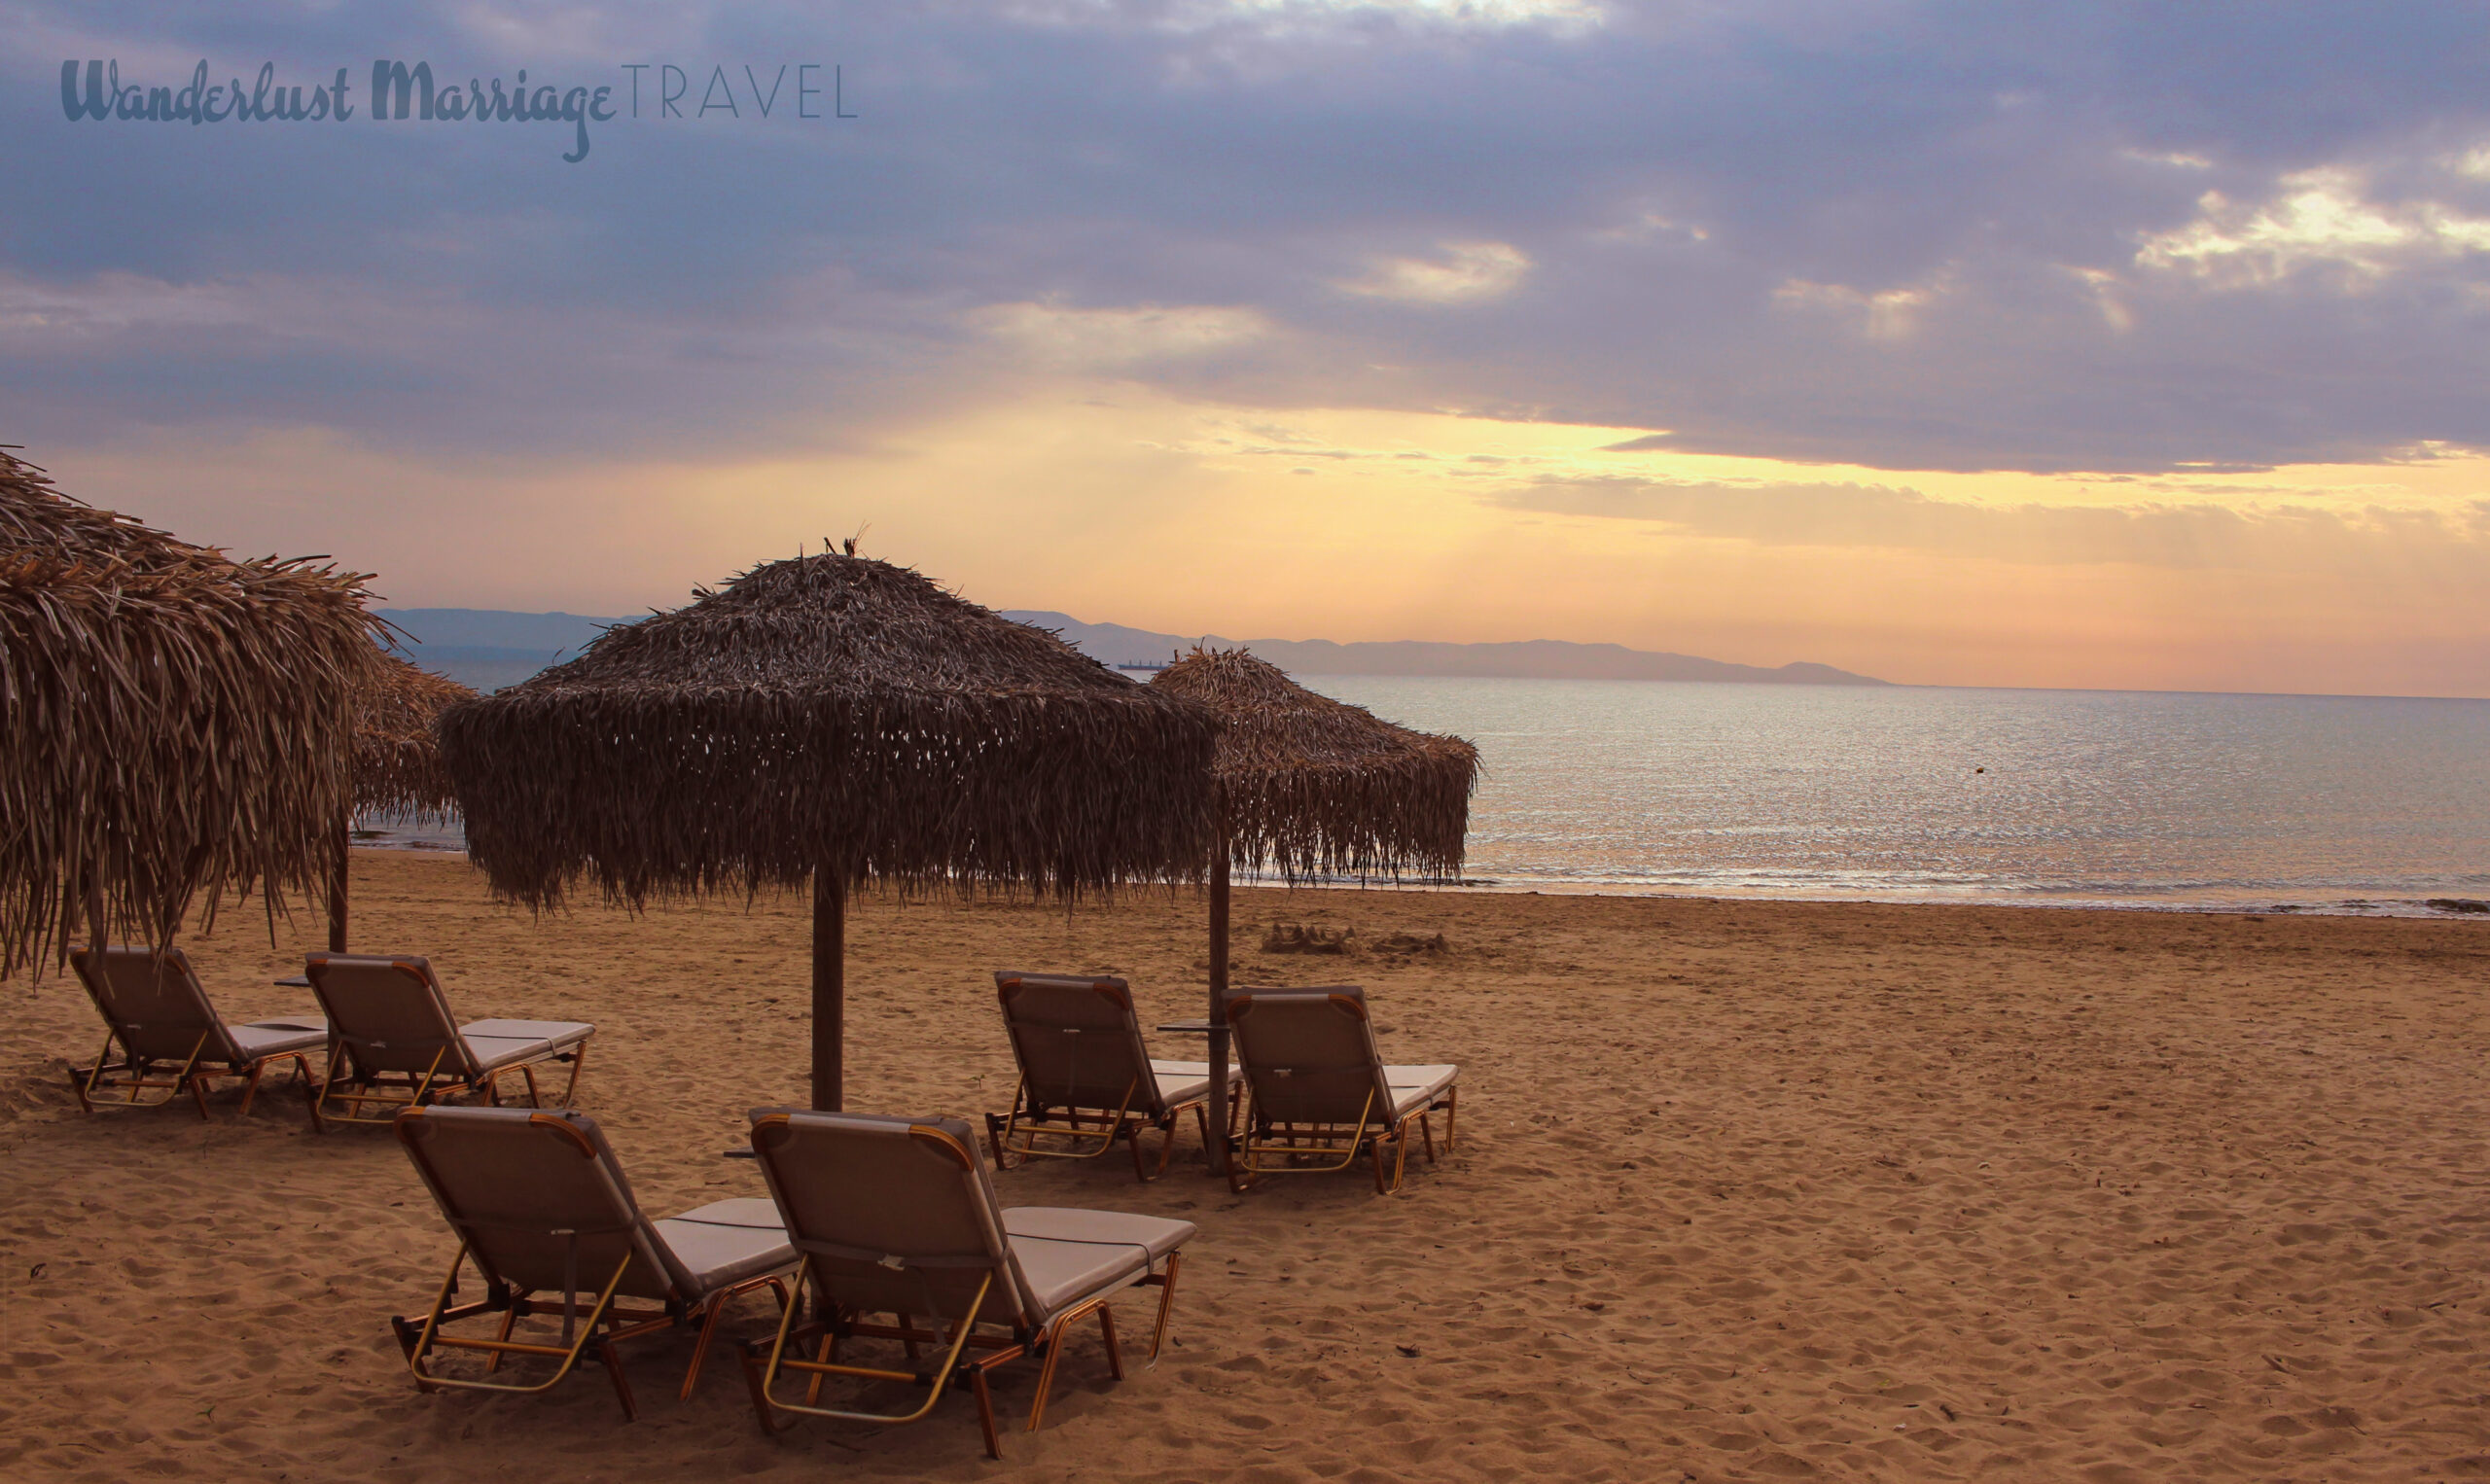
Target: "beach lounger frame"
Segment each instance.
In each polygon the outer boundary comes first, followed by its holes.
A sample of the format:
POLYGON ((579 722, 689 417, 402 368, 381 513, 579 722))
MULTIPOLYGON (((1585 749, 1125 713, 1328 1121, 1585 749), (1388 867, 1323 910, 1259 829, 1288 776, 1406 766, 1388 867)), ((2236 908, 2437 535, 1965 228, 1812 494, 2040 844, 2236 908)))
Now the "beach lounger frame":
POLYGON ((91 1067, 70 1069, 70 1081, 83 1111, 163 1106, 190 1091, 202 1117, 208 1117, 207 1083, 216 1078, 237 1078, 245 1081, 239 1113, 247 1117, 267 1066, 291 1058, 299 1086, 311 1086, 306 1053, 326 1042, 326 1024, 315 1017, 227 1025, 209 999, 183 951, 124 944, 104 947, 73 946, 70 956, 75 971, 108 1026, 107 1038, 91 1067), (115 977, 143 970, 150 977, 140 983, 121 983, 115 977), (120 1062, 112 1059, 117 1042, 124 1051, 120 1062))
POLYGON ((420 1320, 393 1315, 391 1325, 419 1391, 458 1390, 527 1395, 549 1391, 569 1375, 591 1350, 601 1361, 627 1420, 637 1420, 637 1405, 617 1347, 624 1341, 669 1328, 696 1325, 697 1337, 678 1396, 693 1397, 727 1305, 738 1295, 767 1287, 785 1306, 795 1258, 766 1200, 728 1199, 654 1222, 642 1213, 594 1120, 575 1111, 430 1107, 406 1110, 394 1121, 394 1130, 461 1243, 434 1302, 420 1320), (434 1131, 448 1126, 480 1129, 490 1135, 546 1142, 536 1154, 564 1163, 576 1155, 594 1198, 561 1223, 473 1219, 452 1213, 464 1208, 426 1147, 434 1131), (560 1291, 524 1287, 507 1275, 501 1245, 530 1235, 565 1238, 571 1252, 560 1291), (435 1354, 447 1349, 487 1354, 486 1377, 498 1376, 505 1359, 523 1358, 556 1361, 551 1376, 527 1383, 446 1376, 434 1367, 435 1354), (686 1235, 704 1228, 732 1230, 722 1277, 694 1272, 677 1252, 686 1235), (564 1323, 559 1344, 512 1339, 520 1319, 558 1315, 564 1323), (582 1271, 576 1254, 584 1238, 621 1246, 620 1260, 582 1271), (498 1313, 502 1318, 491 1339, 444 1332, 451 1325, 498 1313), (456 1304, 461 1271, 472 1266, 484 1286, 483 1297, 456 1304))
POLYGON ((1036 1158, 1091 1159, 1107 1153, 1119 1137, 1128 1140, 1136 1176, 1145 1183, 1164 1176, 1184 1112, 1191 1111, 1207 1148, 1208 1064, 1157 1062, 1150 1058, 1128 984, 1120 977, 1000 971, 993 975, 1019 1075, 1010 1113, 985 1115, 990 1155, 999 1170, 1036 1158), (1145 1126, 1162 1134, 1155 1170, 1147 1163, 1140 1134, 1145 1126), (1186 1075, 1200 1065, 1197 1091, 1186 1075), (1049 1017, 1041 1006, 1059 1011, 1049 1017))
POLYGON ((1036 1358, 1041 1368, 1024 1431, 1040 1429, 1069 1328, 1095 1315, 1114 1380, 1126 1376, 1109 1299, 1132 1288, 1156 1287, 1161 1291, 1146 1363, 1155 1367, 1169 1325, 1184 1246, 1196 1231, 1189 1222, 1102 1212, 1000 1206, 965 1121, 767 1109, 754 1112, 753 1146, 801 1260, 794 1301, 785 1303, 774 1338, 743 1345, 743 1366, 761 1427, 774 1436, 805 1416, 890 1426, 921 1421, 954 1383, 974 1393, 987 1457, 1004 1457, 988 1375, 1007 1362, 1036 1358), (897 1148, 915 1156, 909 1196, 937 1190, 951 1198, 952 1237, 968 1232, 972 1250, 892 1253, 832 1241, 808 1218, 852 1184, 870 1184, 886 1200, 903 1183, 854 1182, 855 1167, 827 1176, 808 1173, 790 1150, 801 1140, 818 1151, 825 1137, 856 1147, 878 1146, 883 1173, 910 1161, 891 1157, 897 1148), (912 1409, 891 1413, 822 1404, 823 1384, 834 1379, 921 1386, 927 1394, 912 1409), (1059 1251, 1093 1252, 1132 1252, 1120 1268, 1041 1292, 1027 1271, 1059 1251), (859 1339, 901 1342, 909 1369, 850 1363, 840 1359, 841 1345, 859 1339), (774 1389, 789 1376, 803 1380, 803 1400, 781 1399, 774 1389), (813 1317, 799 1324, 798 1311, 809 1298, 813 1317), (869 1322, 872 1314, 889 1314, 891 1324, 869 1322))
POLYGON ((1232 1143, 1228 1178, 1232 1191, 1244 1192, 1264 1175, 1337 1173, 1368 1154, 1377 1193, 1392 1194, 1404 1184, 1411 1124, 1416 1124, 1429 1164, 1439 1160, 1431 1120, 1434 1112, 1445 1113, 1443 1151, 1452 1151, 1457 1132, 1457 1066, 1391 1067, 1381 1061, 1362 989, 1352 985, 1295 989, 1238 987, 1224 1002, 1245 1078, 1248 1105, 1243 1135, 1232 1143))
POLYGON ((330 1123, 388 1124, 402 1109, 427 1106, 449 1093, 481 1091, 492 1106, 500 1103, 498 1080, 515 1070, 525 1078, 530 1108, 547 1107, 536 1070, 549 1062, 569 1064, 569 1078, 553 1107, 572 1107, 594 1027, 588 1023, 489 1020, 459 1026, 438 974, 424 957, 316 953, 306 956, 306 974, 327 1014, 330 1029, 327 1067, 311 1102, 314 1127, 324 1133, 330 1123), (338 1001, 328 976, 338 972, 386 973, 403 979, 408 1006, 424 1007, 426 1023, 409 1035, 394 1031, 388 1040, 355 1034, 356 1007, 338 1001), (506 1055, 480 1055, 474 1039, 505 1026, 522 1034, 490 1038, 517 1042, 506 1055))

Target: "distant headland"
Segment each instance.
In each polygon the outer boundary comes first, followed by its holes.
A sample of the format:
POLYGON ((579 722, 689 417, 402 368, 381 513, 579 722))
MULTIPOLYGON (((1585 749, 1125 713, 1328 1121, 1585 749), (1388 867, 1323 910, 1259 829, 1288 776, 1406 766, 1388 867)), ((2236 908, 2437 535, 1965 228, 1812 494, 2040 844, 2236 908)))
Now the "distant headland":
POLYGON ((1339 643, 1328 640, 1230 639, 1218 636, 1179 636, 1108 623, 1085 623, 1054 611, 1005 611, 1007 618, 1056 631, 1085 652, 1110 664, 1157 664, 1198 641, 1221 649, 1243 645, 1280 668, 1298 674, 1500 678, 1608 679, 1879 686, 1889 683, 1819 663, 1797 662, 1767 668, 1662 652, 1640 651, 1614 644, 1587 644, 1549 640, 1468 644, 1409 641, 1339 643))

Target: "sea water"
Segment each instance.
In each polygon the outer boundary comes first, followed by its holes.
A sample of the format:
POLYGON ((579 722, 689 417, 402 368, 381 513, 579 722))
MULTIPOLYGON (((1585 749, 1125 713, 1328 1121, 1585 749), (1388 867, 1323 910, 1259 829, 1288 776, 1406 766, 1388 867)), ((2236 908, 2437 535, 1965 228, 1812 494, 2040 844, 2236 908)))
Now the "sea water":
MULTIPOLYGON (((2429 901, 2490 900, 2490 701, 2306 696, 1302 675, 1302 684, 1415 727, 1468 736, 1481 751, 1464 878, 1487 889, 2441 914, 2429 901)), ((364 820, 361 843, 462 850, 458 828, 364 820)))
POLYGON ((1417 728, 1466 735, 1482 754, 1464 873, 1501 887, 1822 899, 1930 900, 2431 913, 2428 901, 2490 897, 2490 702, 2469 700, 1643 682, 1298 676, 1306 686, 1417 728))

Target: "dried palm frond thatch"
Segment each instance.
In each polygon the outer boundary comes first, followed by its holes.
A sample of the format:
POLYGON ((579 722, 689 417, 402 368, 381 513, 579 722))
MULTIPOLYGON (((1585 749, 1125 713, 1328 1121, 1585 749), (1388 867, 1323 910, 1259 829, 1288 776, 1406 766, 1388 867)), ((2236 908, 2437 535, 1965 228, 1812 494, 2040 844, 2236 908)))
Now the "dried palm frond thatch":
POLYGON ((435 726, 440 714, 455 703, 478 698, 478 692, 465 685, 423 669, 396 654, 378 654, 370 676, 356 692, 353 737, 353 812, 358 815, 388 813, 427 821, 445 821, 456 813, 455 794, 442 761, 435 726))
MULTIPOLYGON (((475 689, 422 669, 394 654, 381 653, 356 692, 353 739, 353 815, 393 813, 418 822, 445 822, 456 814, 454 792, 441 759, 436 725, 441 713, 458 701, 477 698, 475 689)), ((341 815, 337 822, 328 898, 329 951, 343 954, 348 947, 350 817, 341 815)))
POLYGON ((613 901, 636 907, 666 897, 801 886, 823 866, 849 883, 989 885, 1069 895, 1133 880, 1198 876, 1209 837, 1208 777, 1214 725, 1200 708, 1128 682, 1049 633, 1009 620, 943 590, 919 574, 876 560, 826 554, 765 564, 673 611, 607 630, 576 659, 444 714, 440 732, 475 858, 498 893, 535 908, 556 905, 583 875, 613 901))
POLYGON ((1199 647, 1153 676, 1152 687, 1206 703, 1223 724, 1215 769, 1225 796, 1227 826, 1233 864, 1254 869, 1276 869, 1288 882, 1314 876, 1457 875, 1463 859, 1469 804, 1477 770, 1476 748, 1459 737, 1423 733, 1378 719, 1367 710, 1306 690, 1277 667, 1242 650, 1216 651, 1199 647))
POLYGON ((1011 621, 886 562, 828 553, 761 565, 680 609, 607 630, 576 659, 444 714, 439 728, 474 858, 498 895, 540 909, 558 904, 583 879, 632 909, 664 898, 797 887, 810 880, 815 891, 815 1107, 838 1107, 843 895, 850 884, 1020 890, 1072 897, 1125 881, 1198 878, 1212 841, 1209 781, 1215 724, 1199 705, 1130 683, 1048 632, 1011 621))
POLYGON ((277 559, 239 561, 58 494, 42 471, 0 452, 0 973, 39 961, 82 920, 89 894, 100 901, 108 934, 169 942, 192 903, 204 895, 210 916, 226 889, 320 890, 338 817, 350 802, 348 700, 374 658, 378 621, 364 611, 364 575, 277 559))

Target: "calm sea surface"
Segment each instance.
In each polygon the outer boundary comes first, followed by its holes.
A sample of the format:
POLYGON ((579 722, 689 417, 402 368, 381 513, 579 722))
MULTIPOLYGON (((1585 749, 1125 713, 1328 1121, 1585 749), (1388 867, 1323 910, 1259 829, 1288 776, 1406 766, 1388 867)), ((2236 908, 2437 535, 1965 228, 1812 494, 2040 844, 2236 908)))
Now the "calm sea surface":
POLYGON ((1485 773, 1474 802, 1467 872, 1510 887, 1785 897, 2199 906, 2269 905, 2330 911, 2427 911, 2427 899, 2490 897, 2490 702, 2196 694, 1306 676, 1305 685, 1416 727, 1464 734, 1480 747, 1485 773))
MULTIPOLYGON (((2490 899, 2490 701, 1305 675, 1307 686, 1416 727, 1466 735, 1481 749, 1485 771, 1473 806, 1467 874, 1504 888, 1830 899, 1935 900, 2434 914, 2428 899, 2490 899)), ((366 843, 464 848, 457 827, 372 830, 366 843)))

